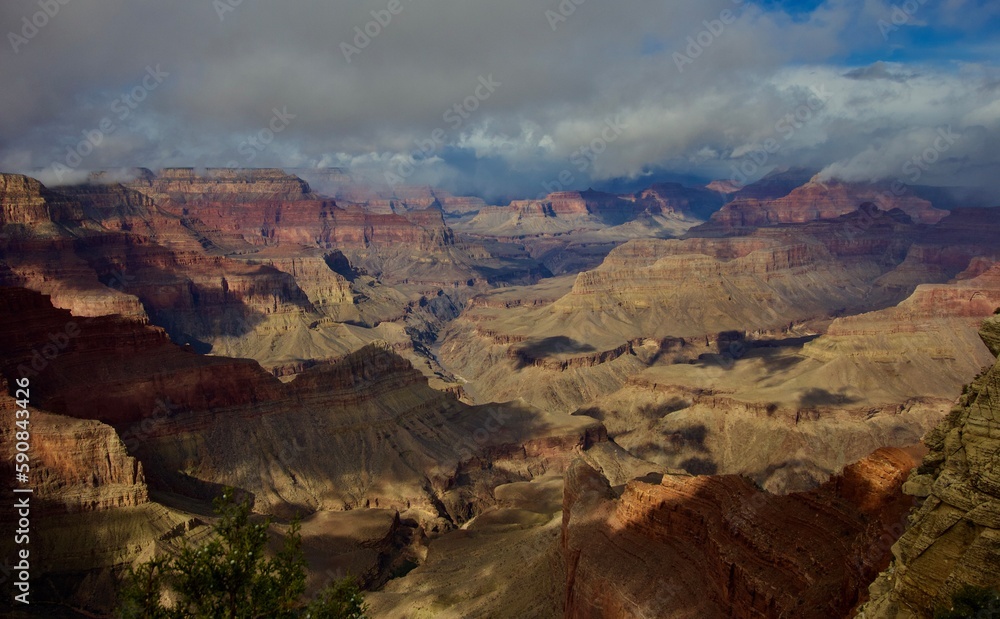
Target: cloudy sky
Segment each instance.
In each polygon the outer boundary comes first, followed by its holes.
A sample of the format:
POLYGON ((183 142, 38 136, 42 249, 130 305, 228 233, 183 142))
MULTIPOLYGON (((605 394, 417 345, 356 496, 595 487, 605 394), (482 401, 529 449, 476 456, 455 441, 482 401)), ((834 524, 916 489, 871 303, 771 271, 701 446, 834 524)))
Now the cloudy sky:
POLYGON ((657 178, 665 173, 748 182, 777 166, 808 166, 832 178, 946 185, 987 185, 1000 174, 1000 4, 994 0, 841 0, 785 2, 774 0, 508 0, 489 2, 462 0, 184 0, 5 0, 0 7, 0 109, 0 170, 30 172, 48 182, 70 181, 86 170, 133 166, 345 167, 385 182, 430 183, 490 197, 533 196, 548 189, 596 187, 613 179, 657 178))

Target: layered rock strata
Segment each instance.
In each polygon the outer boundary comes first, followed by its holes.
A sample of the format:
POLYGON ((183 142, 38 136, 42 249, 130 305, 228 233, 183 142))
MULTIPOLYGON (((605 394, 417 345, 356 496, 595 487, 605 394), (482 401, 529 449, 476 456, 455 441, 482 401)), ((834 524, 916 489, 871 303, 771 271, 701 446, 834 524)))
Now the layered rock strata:
POLYGON ((629 481, 619 497, 600 473, 580 460, 568 471, 564 496, 562 545, 566 565, 565 618, 631 617, 718 618, 796 617, 826 619, 845 616, 863 597, 867 580, 888 562, 890 546, 912 501, 898 492, 914 460, 898 450, 882 450, 856 464, 814 491, 782 497, 768 495, 741 477, 686 477, 673 475, 629 481))
MULTIPOLYGON (((871 599, 857 617, 895 619, 930 618, 937 609, 950 607, 952 594, 967 584, 994 589, 1000 588, 1000 465, 1000 366, 999 362, 978 377, 963 393, 956 408, 924 441, 931 451, 903 489, 921 499, 922 505, 911 517, 906 531, 892 548, 893 562, 870 587, 871 599)), ((990 318, 982 325, 982 338, 994 355, 1000 354, 1000 318, 990 318)))
POLYGON ((883 210, 901 209, 919 223, 934 224, 947 215, 947 211, 937 209, 928 201, 909 192, 892 191, 891 186, 874 184, 868 185, 852 184, 834 181, 826 183, 814 178, 806 184, 795 188, 783 197, 771 199, 745 198, 734 200, 712 215, 711 220, 706 226, 705 230, 736 230, 740 228, 804 222, 835 218, 856 211, 861 203, 872 202, 883 210))

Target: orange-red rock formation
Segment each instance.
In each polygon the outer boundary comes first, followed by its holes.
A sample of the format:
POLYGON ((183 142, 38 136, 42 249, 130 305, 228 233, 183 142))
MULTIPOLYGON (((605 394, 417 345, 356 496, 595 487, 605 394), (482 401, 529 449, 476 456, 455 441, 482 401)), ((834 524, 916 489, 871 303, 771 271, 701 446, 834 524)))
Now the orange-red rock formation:
POLYGON ((563 548, 567 572, 565 618, 670 617, 680 619, 791 617, 826 619, 846 616, 863 597, 867 582, 889 561, 889 547, 902 531, 904 518, 913 501, 899 491, 914 460, 901 450, 879 450, 814 491, 781 497, 765 494, 744 478, 663 476, 662 481, 632 480, 618 497, 601 474, 579 460, 566 475, 563 518, 563 548))
POLYGON ((833 219, 857 210, 862 203, 871 202, 886 211, 899 208, 919 223, 938 223, 948 212, 934 207, 931 203, 908 192, 893 192, 891 187, 876 184, 862 185, 837 182, 822 182, 814 178, 808 183, 796 188, 783 197, 770 199, 741 198, 729 203, 712 216, 705 228, 728 230, 777 224, 800 223, 824 219, 833 219))

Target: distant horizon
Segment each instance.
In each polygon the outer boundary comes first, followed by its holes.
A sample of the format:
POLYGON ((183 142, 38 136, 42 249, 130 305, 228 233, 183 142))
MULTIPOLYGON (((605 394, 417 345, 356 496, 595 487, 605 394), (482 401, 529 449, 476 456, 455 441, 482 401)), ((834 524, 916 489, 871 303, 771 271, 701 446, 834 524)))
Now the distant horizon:
POLYGON ((47 169, 68 176, 90 169, 148 166, 345 168, 389 184, 434 185, 465 196, 534 196, 552 187, 623 186, 642 179, 679 178, 752 182, 774 167, 803 166, 846 181, 901 180, 910 184, 988 189, 1000 172, 1000 47, 1000 5, 986 0, 958 0, 949 3, 827 0, 718 0, 664 4, 646 0, 612 8, 594 2, 513 0, 502 5, 480 6, 449 0, 394 4, 390 12, 385 1, 275 6, 222 0, 193 6, 143 2, 111 6, 92 0, 59 1, 47 13, 37 0, 13 0, 0 7, 7 44, 1 47, 0 169, 22 172, 47 169))
MULTIPOLYGON (((424 183, 408 183, 397 187, 427 187, 433 190, 446 192, 456 197, 469 197, 481 199, 489 206, 504 206, 516 201, 542 200, 545 196, 562 191, 572 193, 595 191, 612 195, 632 195, 659 184, 676 184, 691 189, 706 189, 730 196, 736 194, 710 189, 711 183, 724 183, 729 179, 697 179, 687 175, 665 172, 638 179, 617 178, 591 184, 585 187, 567 187, 551 192, 531 195, 510 193, 497 202, 492 196, 473 193, 456 193, 445 187, 424 183)), ((135 166, 124 168, 79 171, 85 176, 76 175, 67 182, 57 183, 45 182, 46 170, 22 171, 0 171, 0 173, 22 174, 39 181, 48 188, 55 190, 62 186, 73 186, 83 184, 99 185, 126 182, 135 178, 131 172, 145 170, 154 174, 167 170, 191 170, 199 172, 234 170, 244 171, 265 170, 278 170, 298 177, 309 184, 311 190, 319 195, 329 195, 336 192, 324 190, 323 184, 305 178, 311 173, 334 171, 351 175, 351 170, 341 167, 315 168, 303 168, 276 166, 219 167, 205 166, 178 166, 161 167, 135 166), (102 182, 92 176, 111 172, 110 180, 102 182)), ((935 206, 949 210, 955 208, 991 208, 1000 206, 1000 200, 991 201, 992 193, 984 189, 965 187, 957 185, 904 185, 917 196, 935 202, 935 206), (932 193, 938 202, 932 199, 928 195, 932 193)), ((761 177, 741 187, 748 187, 775 175, 798 171, 803 175, 816 176, 820 171, 801 168, 771 170, 761 177)), ((395 186, 359 178, 352 182, 351 186, 367 187, 375 191, 388 195, 395 186)), ((859 185, 888 185, 890 181, 876 181, 871 183, 847 183, 859 185)), ((830 182, 844 182, 834 178, 830 182)))

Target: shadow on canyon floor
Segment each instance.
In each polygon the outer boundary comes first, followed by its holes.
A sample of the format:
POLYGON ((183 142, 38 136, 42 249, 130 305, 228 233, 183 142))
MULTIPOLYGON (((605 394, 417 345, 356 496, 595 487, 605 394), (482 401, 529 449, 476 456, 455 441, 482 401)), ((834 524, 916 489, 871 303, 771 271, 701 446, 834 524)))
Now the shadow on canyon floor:
POLYGON ((587 353, 597 351, 593 346, 566 336, 552 336, 537 340, 531 340, 522 344, 511 351, 515 358, 515 369, 521 369, 541 360, 557 355, 587 353))
POLYGON ((799 405, 804 408, 810 408, 830 406, 842 406, 856 403, 861 401, 857 398, 846 394, 844 389, 836 393, 820 388, 810 388, 801 395, 799 399, 799 405))

